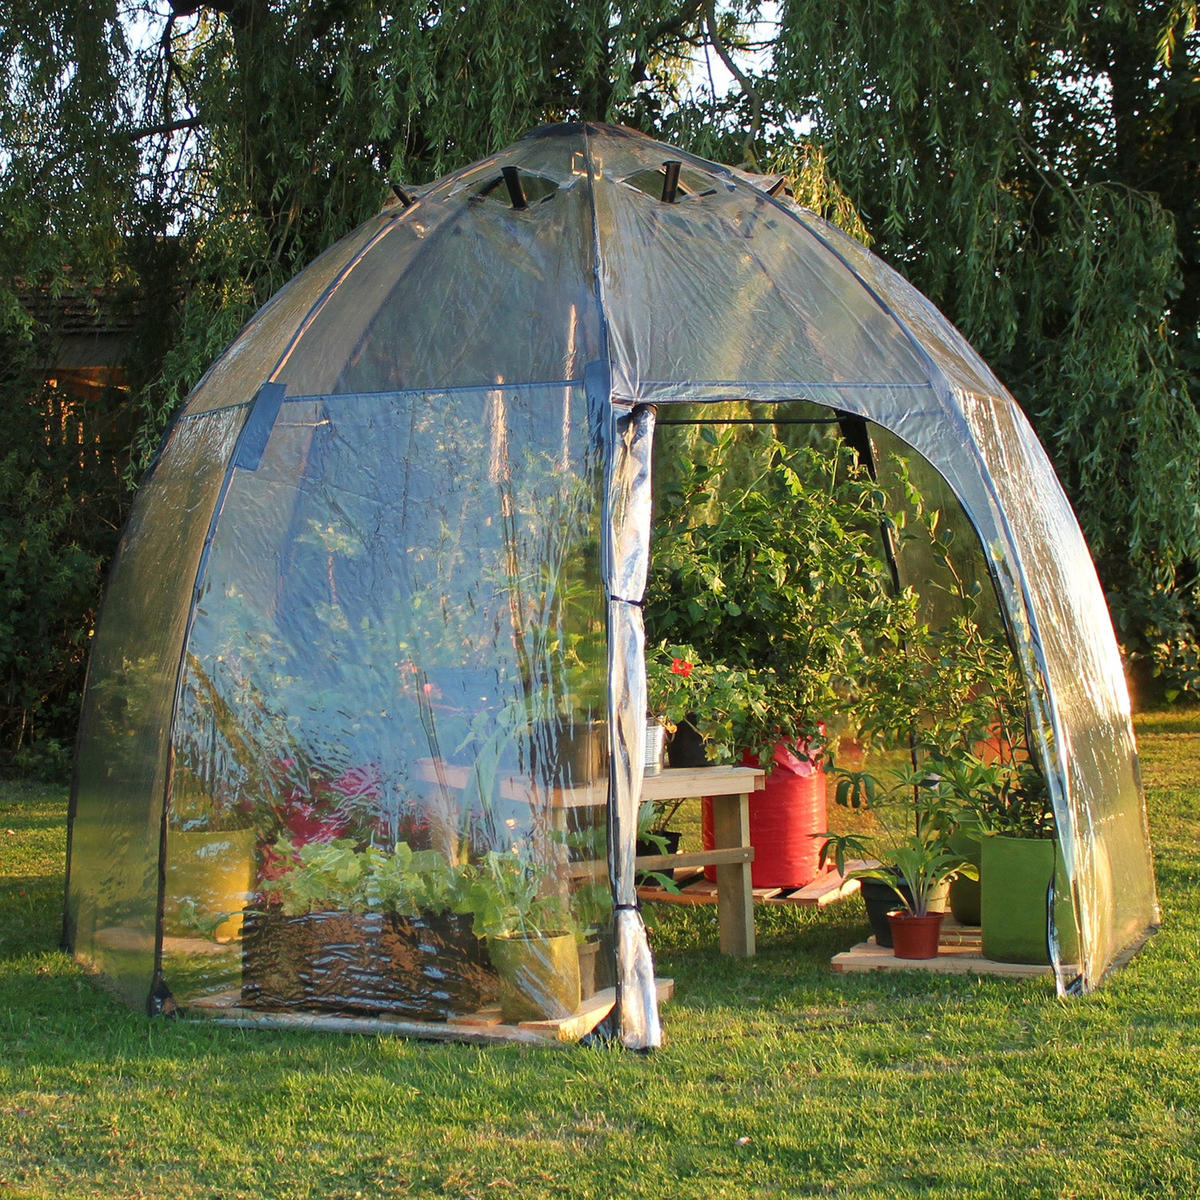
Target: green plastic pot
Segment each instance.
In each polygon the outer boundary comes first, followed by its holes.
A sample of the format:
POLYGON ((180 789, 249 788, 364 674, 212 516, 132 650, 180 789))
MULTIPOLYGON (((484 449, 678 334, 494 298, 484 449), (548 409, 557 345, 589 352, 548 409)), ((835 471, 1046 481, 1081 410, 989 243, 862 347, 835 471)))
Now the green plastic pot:
POLYGON ((575 1013, 581 1004, 580 964, 577 944, 573 934, 494 937, 488 939, 489 954, 500 981, 500 1002, 502 1017, 507 1022, 566 1018, 575 1013))
POLYGON ((1050 961, 1047 944, 1047 890, 1057 863, 1055 922, 1063 962, 1075 962, 1078 958, 1078 937, 1074 909, 1065 875, 1054 839, 1027 839, 993 835, 981 839, 981 927, 983 957, 996 961, 1047 965, 1050 961))
MULTIPOLYGON (((950 911, 959 923, 966 926, 980 926, 981 920, 980 881, 958 877, 951 881, 949 895, 950 911)), ((979 869, 981 849, 979 836, 959 829, 948 839, 951 851, 967 860, 979 869)))

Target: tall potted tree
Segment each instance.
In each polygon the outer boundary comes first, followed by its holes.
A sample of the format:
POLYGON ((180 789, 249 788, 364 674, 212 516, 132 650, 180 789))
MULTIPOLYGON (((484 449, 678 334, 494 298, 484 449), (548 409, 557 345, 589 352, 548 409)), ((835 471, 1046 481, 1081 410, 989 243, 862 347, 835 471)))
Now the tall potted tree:
POLYGON ((757 850, 752 872, 755 886, 803 886, 819 873, 818 848, 812 837, 826 828, 824 756, 827 719, 852 709, 855 697, 866 691, 876 645, 889 640, 914 602, 910 593, 897 591, 878 548, 885 498, 845 444, 833 442, 827 450, 789 447, 772 437, 747 453, 732 428, 721 434, 705 425, 699 433, 698 453, 677 465, 658 499, 646 609, 647 628, 653 640, 691 645, 702 659, 745 670, 770 669, 768 705, 746 731, 746 762, 768 766, 767 787, 750 802, 751 841, 757 850))

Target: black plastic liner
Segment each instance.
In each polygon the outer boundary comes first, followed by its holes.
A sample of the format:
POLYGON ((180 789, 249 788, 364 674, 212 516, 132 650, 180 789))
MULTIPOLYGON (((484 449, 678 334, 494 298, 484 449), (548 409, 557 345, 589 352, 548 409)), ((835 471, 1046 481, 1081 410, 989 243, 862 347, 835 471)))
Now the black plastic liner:
POLYGON ((271 910, 246 914, 244 928, 242 1001, 245 1006, 273 1010, 386 1013, 433 1020, 474 1012, 495 999, 498 984, 483 944, 472 933, 470 917, 447 914, 408 917, 384 913, 319 912, 295 917, 271 910))

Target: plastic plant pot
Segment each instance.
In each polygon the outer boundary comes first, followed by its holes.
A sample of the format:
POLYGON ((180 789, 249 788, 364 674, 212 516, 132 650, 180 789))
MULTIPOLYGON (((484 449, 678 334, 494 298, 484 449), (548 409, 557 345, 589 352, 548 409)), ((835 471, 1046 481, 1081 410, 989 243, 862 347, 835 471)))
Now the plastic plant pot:
POLYGON ((937 957, 941 924, 945 913, 930 913, 920 916, 905 912, 892 912, 887 916, 891 927, 895 957, 903 959, 924 960, 937 957))
MULTIPOLYGON (((1046 964, 1050 961, 1047 943, 1047 892, 1056 870, 1056 844, 1053 839, 1031 839, 992 835, 982 839, 981 870, 981 932, 983 956, 993 961, 1046 964)), ((1074 911, 1061 862, 1057 864, 1055 922, 1063 962, 1076 962, 1078 957, 1078 937, 1074 911)))
POLYGON ((577 1011, 581 1002, 580 965, 577 945, 573 933, 524 937, 519 935, 489 938, 488 946, 492 962, 500 979, 500 1002, 502 1017, 507 1022, 566 1018, 577 1011))

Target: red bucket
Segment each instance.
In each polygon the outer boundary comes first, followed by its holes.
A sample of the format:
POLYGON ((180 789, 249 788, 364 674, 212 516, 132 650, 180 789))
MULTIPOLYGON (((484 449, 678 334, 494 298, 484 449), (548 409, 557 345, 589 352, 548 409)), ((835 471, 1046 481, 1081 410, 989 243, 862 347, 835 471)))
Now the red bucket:
MULTIPOLYGON (((797 888, 805 886, 822 873, 819 865, 820 835, 828 830, 824 770, 821 762, 798 758, 781 743, 776 746, 763 791, 751 793, 749 800, 750 843, 755 849, 755 858, 751 866, 752 885, 757 888, 797 888)), ((702 847, 712 849, 715 844, 711 798, 702 799, 702 847)), ((759 766, 758 758, 745 753, 743 765, 759 766)), ((716 867, 705 867, 706 879, 716 881, 716 867)))

